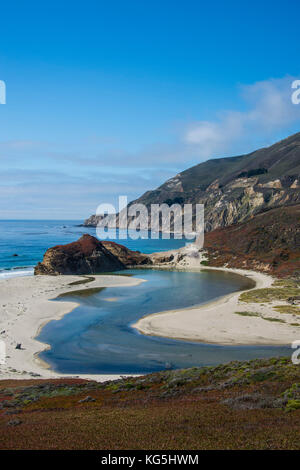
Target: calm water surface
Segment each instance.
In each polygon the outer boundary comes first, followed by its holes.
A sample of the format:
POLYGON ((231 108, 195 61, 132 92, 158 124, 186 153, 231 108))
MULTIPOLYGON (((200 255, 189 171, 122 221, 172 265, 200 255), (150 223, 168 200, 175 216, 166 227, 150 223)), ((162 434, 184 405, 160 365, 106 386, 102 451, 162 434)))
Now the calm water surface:
POLYGON ((144 315, 176 308, 182 308, 207 302, 220 296, 249 287, 249 282, 245 277, 217 271, 188 272, 147 270, 130 270, 125 273, 148 281, 137 286, 127 287, 105 288, 96 294, 85 296, 73 294, 63 298, 67 300, 75 300, 80 303, 79 307, 59 321, 52 321, 44 327, 38 339, 51 345, 51 349, 41 353, 40 357, 48 363, 58 372, 71 373, 120 373, 124 374, 156 371, 171 367, 176 368, 218 364, 230 361, 290 354, 290 349, 282 347, 258 346, 222 346, 201 344, 141 335, 130 325, 144 315))

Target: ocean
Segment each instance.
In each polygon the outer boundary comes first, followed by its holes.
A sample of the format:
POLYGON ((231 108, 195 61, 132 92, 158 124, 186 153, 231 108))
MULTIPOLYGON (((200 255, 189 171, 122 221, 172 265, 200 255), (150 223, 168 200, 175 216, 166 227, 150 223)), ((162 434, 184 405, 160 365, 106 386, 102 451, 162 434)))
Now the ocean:
MULTIPOLYGON (((75 293, 68 295, 67 299, 75 300, 80 305, 59 321, 51 321, 41 330, 38 339, 50 345, 50 349, 40 354, 41 358, 58 372, 69 373, 143 373, 169 368, 188 367, 217 364, 226 361, 285 355, 290 351, 286 347, 255 346, 223 346, 194 343, 141 335, 131 325, 138 319, 147 314, 175 308, 182 308, 207 302, 213 299, 245 288, 246 278, 228 273, 212 271, 190 272, 147 270, 136 269, 120 273, 142 278, 148 281, 135 287, 102 289, 99 293, 86 297, 75 293)), ((15 276, 33 275, 33 268, 42 258, 47 249, 58 244, 65 244, 77 240, 84 232, 96 236, 96 228, 80 227, 81 221, 28 220, 24 221, 0 220, 0 279, 15 276)), ((146 232, 137 240, 127 239, 117 240, 110 231, 108 239, 117 241, 131 249, 147 253, 176 249, 186 244, 187 240, 169 239, 151 239, 146 232)))
MULTIPOLYGON (((15 276, 32 275, 34 266, 40 261, 42 261, 45 251, 49 248, 56 245, 69 243, 75 241, 85 233, 96 236, 96 229, 91 227, 81 227, 82 221, 78 220, 0 220, 0 279, 15 276)), ((147 253, 179 248, 185 245, 186 240, 182 239, 153 239, 149 238, 148 232, 141 232, 141 238, 134 240, 130 238, 119 240, 114 237, 112 231, 108 231, 108 239, 113 240, 122 244, 131 249, 147 253)))

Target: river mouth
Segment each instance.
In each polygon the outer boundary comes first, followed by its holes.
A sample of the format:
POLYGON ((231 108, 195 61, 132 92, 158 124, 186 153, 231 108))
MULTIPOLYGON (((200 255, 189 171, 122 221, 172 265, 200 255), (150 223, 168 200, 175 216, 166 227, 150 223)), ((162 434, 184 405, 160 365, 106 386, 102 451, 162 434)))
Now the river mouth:
POLYGON ((226 346, 198 343, 141 335, 131 325, 145 315, 168 310, 185 308, 208 302, 228 294, 253 287, 253 281, 244 276, 222 271, 204 270, 196 272, 148 269, 131 269, 125 273, 147 281, 136 286, 124 287, 109 287, 83 294, 81 289, 55 301, 74 300, 80 305, 60 320, 49 322, 42 330, 37 339, 50 345, 50 349, 44 351, 38 356, 58 373, 79 374, 142 374, 172 368, 184 368, 197 366, 214 365, 235 360, 241 360, 290 354, 288 347, 266 346, 226 346))

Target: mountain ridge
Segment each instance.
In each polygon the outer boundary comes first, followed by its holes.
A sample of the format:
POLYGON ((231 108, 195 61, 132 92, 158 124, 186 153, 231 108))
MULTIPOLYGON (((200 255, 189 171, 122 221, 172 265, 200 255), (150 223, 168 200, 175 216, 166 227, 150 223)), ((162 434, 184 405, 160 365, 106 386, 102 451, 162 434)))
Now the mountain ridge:
MULTIPOLYGON (((242 222, 263 211, 277 207, 300 204, 300 132, 267 147, 262 148, 247 154, 231 157, 211 159, 187 169, 171 178, 154 190, 147 191, 137 199, 128 204, 128 208, 134 204, 145 204, 148 209, 153 204, 160 204, 165 203, 170 205, 177 203, 181 205, 186 204, 204 204, 205 210, 206 231, 210 231, 220 227, 225 227, 235 223, 242 222)), ((103 217, 93 215, 84 222, 84 226, 95 226, 103 217)), ((121 228, 126 228, 123 224, 121 217, 117 217, 117 225, 121 228)), ((150 216, 147 224, 150 229, 150 216)))

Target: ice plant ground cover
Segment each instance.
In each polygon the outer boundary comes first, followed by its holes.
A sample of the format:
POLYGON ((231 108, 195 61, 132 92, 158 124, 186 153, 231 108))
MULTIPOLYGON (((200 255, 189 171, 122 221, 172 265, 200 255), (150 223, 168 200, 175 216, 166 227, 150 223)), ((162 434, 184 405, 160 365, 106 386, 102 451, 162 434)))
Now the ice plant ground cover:
POLYGON ((290 358, 273 358, 241 362, 233 362, 215 367, 195 368, 162 372, 134 378, 126 378, 101 384, 77 379, 41 380, 8 380, 0 382, 0 449, 190 449, 299 449, 300 401, 300 367, 291 363, 290 358))

